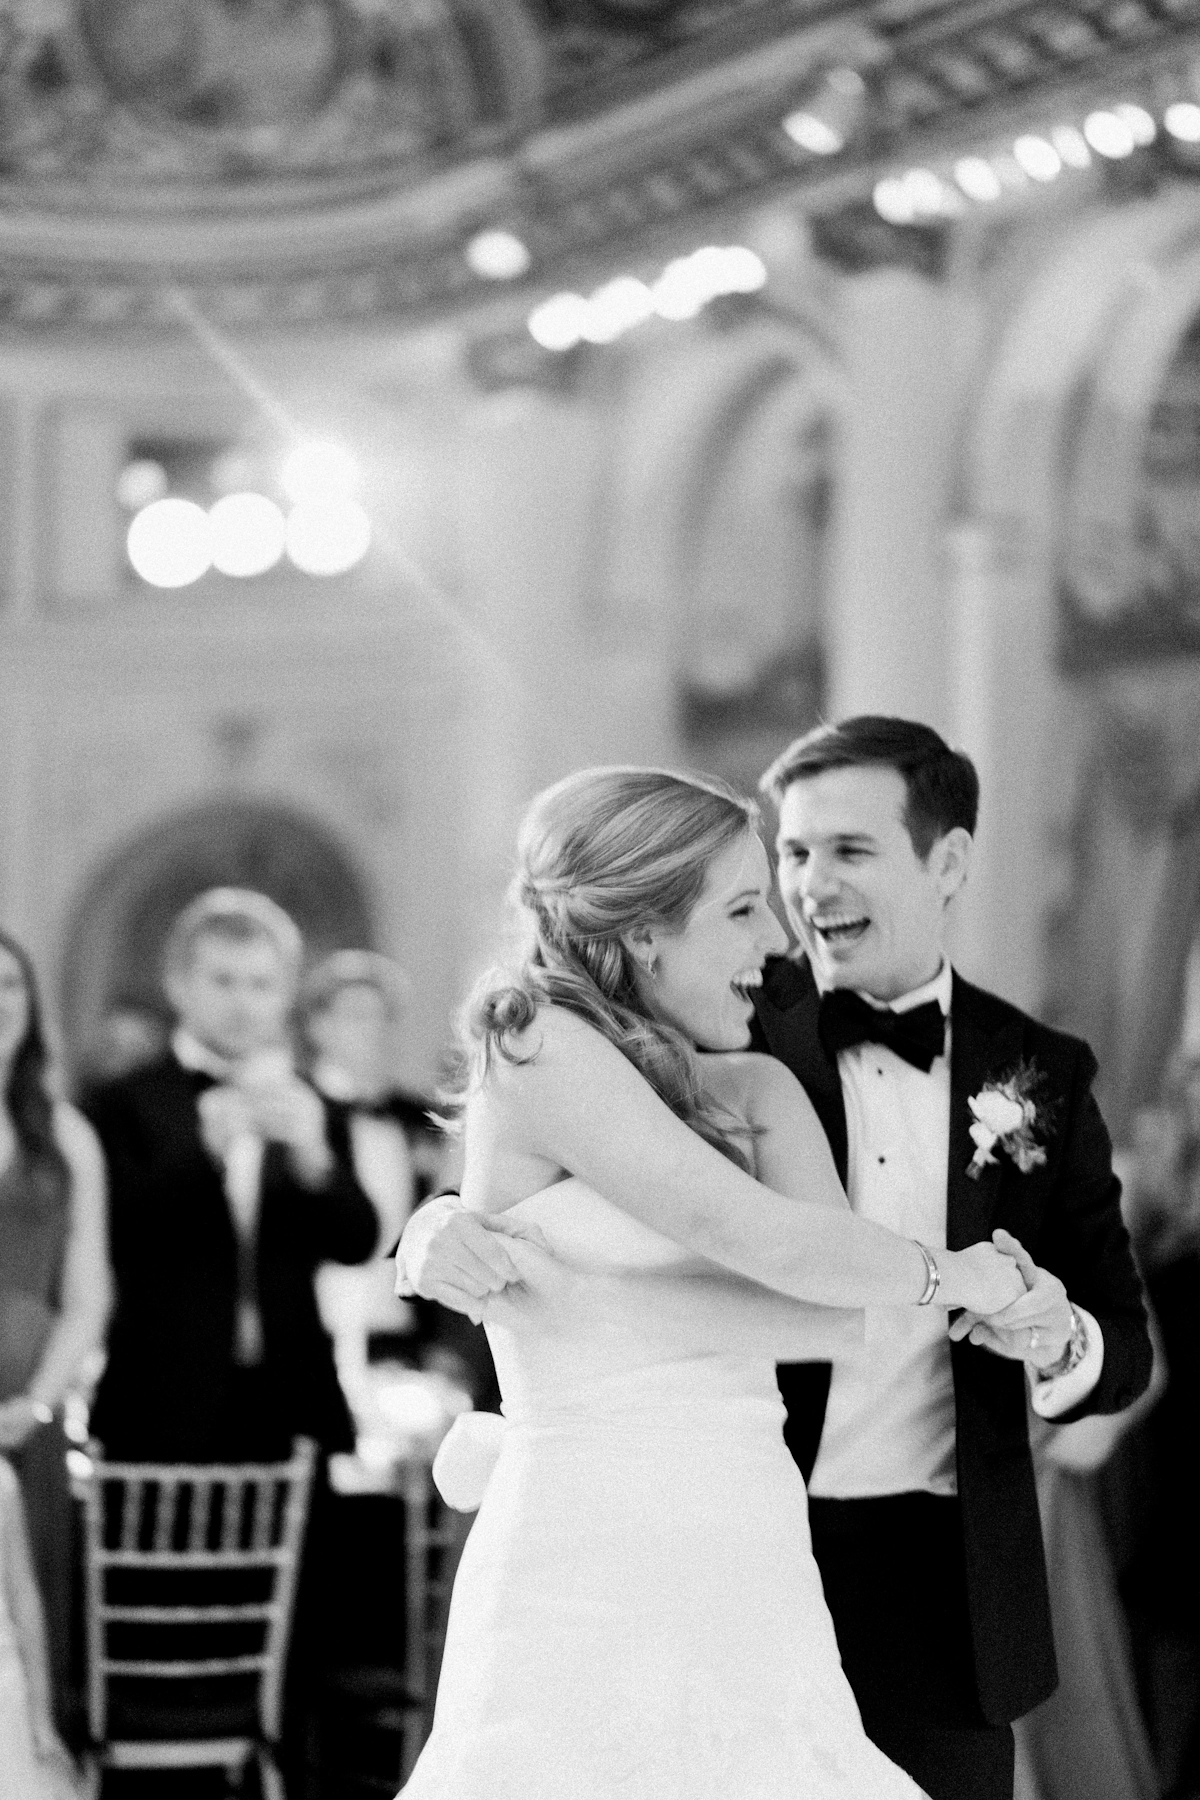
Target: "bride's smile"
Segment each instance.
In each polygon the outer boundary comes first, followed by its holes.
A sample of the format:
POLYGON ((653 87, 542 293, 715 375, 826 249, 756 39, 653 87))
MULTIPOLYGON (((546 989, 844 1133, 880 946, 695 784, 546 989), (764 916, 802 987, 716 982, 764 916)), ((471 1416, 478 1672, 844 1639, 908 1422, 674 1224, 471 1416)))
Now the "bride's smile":
POLYGON ((671 932, 649 927, 629 934, 636 961, 639 994, 648 1011, 676 1026, 701 1048, 718 1052, 744 1048, 749 1042, 754 990, 761 986, 765 957, 786 949, 787 935, 769 907, 771 876, 767 854, 757 835, 749 830, 742 841, 731 844, 713 860, 699 900, 682 930, 671 932))

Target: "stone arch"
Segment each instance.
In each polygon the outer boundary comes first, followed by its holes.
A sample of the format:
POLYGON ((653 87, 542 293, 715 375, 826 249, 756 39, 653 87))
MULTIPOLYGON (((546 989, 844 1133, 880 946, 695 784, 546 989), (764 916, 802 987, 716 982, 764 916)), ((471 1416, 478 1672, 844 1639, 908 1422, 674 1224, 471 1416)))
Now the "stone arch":
POLYGON ((673 356, 647 356, 630 391, 629 440, 620 462, 622 477, 614 511, 613 578, 615 592, 668 636, 684 700, 685 748, 743 784, 760 772, 782 736, 795 731, 819 698, 826 523, 841 375, 830 340, 817 323, 766 318, 710 333, 673 356))
POLYGON ((1155 920, 1168 902, 1162 888, 1179 862, 1169 843, 1174 812, 1113 797, 1138 769, 1158 771, 1177 800, 1192 712, 1177 669, 1071 671, 1064 665, 1061 585, 1073 559, 1103 530, 1109 558, 1137 570, 1142 455, 1148 422, 1172 357, 1200 311, 1200 205, 1193 191, 1176 187, 1154 198, 1090 213, 1041 258, 974 380, 953 535, 954 685, 961 738, 979 762, 985 801, 965 927, 973 965, 986 981, 1089 1036, 1100 1056, 1106 1104, 1119 1131, 1144 1085, 1130 1050, 1156 1036, 1140 1005, 1155 920), (1114 908, 1098 890, 1116 880, 1130 904, 1114 908), (1112 759, 1116 742, 1129 749, 1120 772, 1112 759))
POLYGON ((208 888, 221 885, 247 886, 266 893, 294 917, 314 958, 341 947, 374 947, 375 935, 365 883, 349 853, 324 824, 288 804, 231 797, 192 807, 161 818, 115 850, 85 884, 69 918, 62 968, 61 1011, 68 1067, 79 1069, 111 1008, 129 1007, 152 1018, 166 1015, 160 982, 161 952, 171 921, 188 901, 208 888))

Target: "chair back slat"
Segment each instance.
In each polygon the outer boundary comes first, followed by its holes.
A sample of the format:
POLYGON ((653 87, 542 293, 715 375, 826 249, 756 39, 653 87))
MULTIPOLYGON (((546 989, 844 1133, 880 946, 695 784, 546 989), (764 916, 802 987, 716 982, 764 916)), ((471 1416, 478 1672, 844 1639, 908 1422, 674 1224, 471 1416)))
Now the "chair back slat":
POLYGON ((146 1479, 138 1478, 123 1484, 121 1500, 121 1524, 120 1541, 122 1549, 132 1551, 138 1548, 147 1484, 146 1479))
POLYGON ((108 1675, 154 1679, 190 1679, 194 1677, 232 1675, 262 1672, 268 1667, 268 1658, 261 1653, 240 1656, 180 1659, 105 1659, 105 1670, 108 1675))
POLYGON ((177 1480, 165 1479, 157 1484, 156 1505, 154 1513, 154 1548, 159 1552, 169 1550, 172 1546, 179 1501, 180 1485, 177 1480))
POLYGON ((299 1438, 287 1463, 207 1466, 107 1463, 97 1448, 74 1469, 75 1491, 82 1503, 84 1530, 88 1723, 93 1742, 106 1744, 110 1679, 171 1681, 203 1676, 255 1676, 262 1740, 275 1744, 280 1734, 283 1675, 301 1550, 316 1459, 316 1446, 299 1438), (217 1626, 255 1634, 248 1645, 203 1639, 205 1649, 223 1654, 196 1654, 165 1655, 161 1631, 180 1624, 202 1634, 217 1626), (178 1588, 203 1571, 227 1571, 253 1580, 252 1599, 240 1600, 214 1586, 212 1602, 198 1599, 195 1586, 178 1588), (172 1586, 157 1582, 142 1602, 128 1580, 147 1571, 160 1571, 172 1586), (114 1578, 125 1585, 109 1596, 109 1582, 114 1578), (113 1631, 123 1635, 120 1645, 108 1643, 113 1631), (146 1654, 136 1654, 141 1631, 146 1654), (146 1629, 158 1635, 158 1641, 145 1641, 146 1629))
POLYGON ((251 1534, 251 1545, 254 1550, 266 1549, 271 1543, 272 1529, 276 1510, 277 1482, 259 1478, 252 1483, 253 1499, 251 1534))
POLYGON ((191 1551, 201 1550, 206 1546, 209 1527, 214 1482, 206 1477, 198 1476, 193 1483, 187 1549, 191 1551))
POLYGON ((162 1606, 147 1604, 132 1605, 102 1604, 102 1618, 107 1623, 160 1624, 201 1624, 263 1622, 274 1617, 278 1607, 273 1602, 194 1606, 181 1604, 162 1606))
POLYGON ((240 1477, 222 1485, 223 1502, 221 1538, 221 1549, 228 1552, 238 1549, 242 1525, 243 1509, 246 1486, 245 1480, 240 1477))
POLYGON ((236 1547, 229 1550, 193 1551, 120 1550, 99 1552, 101 1566, 109 1568, 247 1568, 280 1565, 286 1560, 287 1552, 280 1546, 261 1551, 236 1547))

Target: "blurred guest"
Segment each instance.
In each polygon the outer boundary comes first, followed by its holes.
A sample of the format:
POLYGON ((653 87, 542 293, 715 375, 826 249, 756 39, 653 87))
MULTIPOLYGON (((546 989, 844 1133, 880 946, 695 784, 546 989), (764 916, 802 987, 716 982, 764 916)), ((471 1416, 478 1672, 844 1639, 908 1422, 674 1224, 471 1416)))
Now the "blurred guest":
MULTIPOLYGON (((400 1087, 395 1080, 397 1032, 408 984, 401 970, 386 958, 366 951, 338 951, 312 970, 303 985, 300 1006, 301 1030, 310 1059, 312 1081, 347 1134, 356 1176, 377 1210, 382 1248, 394 1243, 429 1181, 429 1172, 440 1147, 427 1100, 400 1087)), ((382 1258, 353 1269, 326 1264, 317 1274, 317 1293, 323 1319, 333 1335, 341 1379, 352 1399, 367 1365, 368 1337, 374 1333, 411 1338, 418 1325, 414 1309, 394 1296, 391 1263, 382 1258)))
POLYGON ((1200 1342, 1195 1329, 1200 1310, 1200 1059, 1180 1058, 1168 1079, 1164 1106, 1146 1110, 1135 1123, 1130 1175, 1130 1219, 1151 1308, 1157 1323, 1166 1365, 1166 1390, 1145 1425, 1139 1446, 1146 1491, 1138 1548, 1125 1572, 1124 1590, 1139 1655, 1141 1685, 1166 1800, 1189 1800, 1200 1793, 1200 1543, 1197 1538, 1192 1457, 1200 1408, 1200 1342))
POLYGON ((96 1091, 88 1105, 109 1161, 111 1229, 118 1298, 106 1367, 93 1413, 93 1430, 112 1455, 144 1460, 255 1459, 285 1454, 294 1434, 309 1435, 327 1451, 351 1448, 353 1431, 313 1292, 313 1272, 321 1261, 359 1262, 371 1253, 377 1237, 376 1211, 354 1176, 345 1139, 317 1094, 292 1068, 286 1033, 299 973, 302 941, 291 919, 269 899, 246 889, 213 889, 190 904, 173 925, 166 949, 165 987, 178 1021, 167 1056, 96 1091))
MULTIPOLYGON (((453 1183, 460 1149, 435 1122, 428 1099, 396 1083, 397 1035, 408 992, 408 980, 394 963, 371 952, 342 950, 315 968, 305 981, 301 1005, 302 1029, 313 1061, 312 1079, 327 1101, 335 1121, 345 1120, 358 1178, 377 1204, 381 1223, 380 1245, 391 1247, 415 1205, 443 1181, 453 1183)), ((340 1375, 352 1397, 364 1374, 369 1338, 393 1358, 437 1370, 470 1392, 476 1406, 487 1409, 500 1405, 494 1367, 483 1330, 462 1315, 420 1298, 403 1301, 395 1297, 392 1264, 358 1270, 322 1268, 317 1281, 323 1316, 338 1345, 340 1375)))
POLYGON ((111 1296, 106 1234, 103 1160, 93 1131, 76 1109, 51 1099, 45 1080, 46 1053, 34 974, 26 953, 9 935, 0 932, 0 1461, 10 1461, 22 1488, 46 1623, 55 1709, 63 1730, 71 1728, 72 1519, 60 1406, 82 1363, 101 1341, 111 1296))
POLYGON ((20 1490, 14 1473, 4 1457, 0 1456, 0 1800, 82 1800, 83 1787, 53 1725, 43 1616, 25 1528, 20 1490))
POLYGON ((147 1065, 162 1055, 167 1048, 168 1028, 160 1017, 133 1001, 116 1001, 105 1012, 89 1037, 81 1056, 78 1077, 79 1091, 84 1098, 98 1086, 147 1065))

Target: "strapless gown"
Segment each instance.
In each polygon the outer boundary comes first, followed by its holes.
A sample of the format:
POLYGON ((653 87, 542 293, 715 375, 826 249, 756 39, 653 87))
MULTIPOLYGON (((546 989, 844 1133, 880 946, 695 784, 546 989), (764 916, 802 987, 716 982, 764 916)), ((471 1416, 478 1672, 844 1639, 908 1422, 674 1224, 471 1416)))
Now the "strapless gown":
MULTIPOLYGON (((781 1438, 783 1414, 771 1359, 686 1355, 640 1354, 636 1336, 600 1361, 583 1333, 539 1344, 534 1333, 489 1329, 508 1422, 455 1581, 432 1733, 403 1792, 403 1800, 919 1800, 920 1790, 866 1738, 842 1665, 810 1545, 805 1486, 781 1438)), ((555 1254, 579 1268, 613 1275, 671 1269, 687 1260, 679 1249, 573 1178, 529 1198, 512 1211, 539 1224, 555 1254)))

